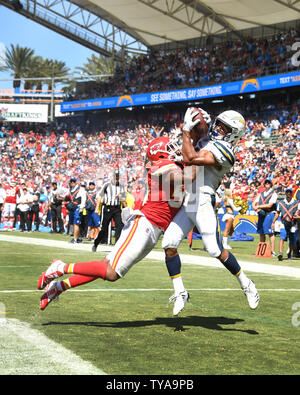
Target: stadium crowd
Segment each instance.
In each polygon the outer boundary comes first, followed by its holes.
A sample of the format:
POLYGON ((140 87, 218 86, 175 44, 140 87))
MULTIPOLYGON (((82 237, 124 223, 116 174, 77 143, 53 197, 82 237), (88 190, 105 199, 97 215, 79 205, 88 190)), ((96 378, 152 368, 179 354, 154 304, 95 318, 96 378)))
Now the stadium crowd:
POLYGON ((287 72, 296 68, 291 64, 292 46, 295 42, 300 40, 300 29, 291 28, 288 32, 278 33, 268 38, 257 38, 249 37, 241 41, 226 41, 217 44, 212 47, 198 48, 185 48, 167 51, 161 50, 148 55, 138 56, 121 63, 117 66, 113 77, 102 83, 87 84, 86 90, 69 97, 68 100, 77 100, 89 98, 119 96, 119 95, 187 88, 198 86, 209 85, 287 72))
MULTIPOLYGON (((175 138, 181 130, 175 125, 168 131, 160 126, 141 124, 134 129, 114 129, 110 131, 100 130, 96 132, 87 134, 78 129, 70 132, 58 126, 54 128, 40 127, 33 131, 24 132, 26 129, 19 124, 12 127, 5 126, 1 128, 0 137, 0 153, 1 157, 0 180, 1 189, 12 180, 21 188, 25 188, 29 191, 38 188, 42 196, 41 209, 46 208, 44 204, 54 182, 64 189, 67 195, 70 179, 75 177, 80 185, 87 185, 91 181, 95 182, 96 189, 100 189, 101 185, 109 179, 116 169, 120 172, 120 180, 131 193, 145 181, 145 170, 146 148, 153 137, 161 135, 169 135, 175 138)), ((236 148, 237 159, 231 173, 224 180, 224 185, 229 185, 236 195, 240 195, 245 200, 252 201, 266 178, 270 178, 278 194, 284 194, 285 189, 290 186, 295 192, 300 185, 300 116, 294 119, 290 112, 281 122, 276 119, 266 122, 247 120, 246 133, 236 148), (278 136, 277 144, 266 143, 264 139, 271 136, 278 136)))
MULTIPOLYGON (((129 114, 121 119, 120 112, 110 116, 87 114, 77 117, 65 118, 52 124, 44 125, 7 124, 0 129, 0 204, 2 212, 6 185, 15 184, 20 190, 17 205, 31 213, 33 202, 24 205, 20 196, 39 192, 40 210, 44 225, 49 223, 49 198, 55 182, 68 196, 70 180, 76 178, 76 182, 85 189, 92 180, 98 190, 118 170, 121 181, 133 199, 145 182, 145 171, 146 149, 152 138, 166 134, 175 139, 180 135, 180 126, 185 108, 156 110, 129 114)), ((158 91, 206 85, 284 72, 292 69, 291 59, 293 43, 300 40, 300 30, 292 28, 288 31, 267 38, 249 38, 242 41, 226 41, 209 48, 179 49, 175 51, 162 51, 133 58, 117 66, 114 77, 105 82, 89 84, 89 91, 68 98, 70 100, 158 91)), ((296 99, 265 101, 261 98, 246 102, 236 109, 247 118, 245 134, 236 147, 237 159, 230 173, 224 178, 221 191, 229 187, 235 195, 251 203, 262 189, 265 178, 272 179, 273 188, 282 198, 287 187, 292 188, 294 195, 300 186, 300 118, 299 113, 300 101, 296 99)), ((214 117, 219 113, 220 107, 205 108, 214 117)), ((27 215, 20 214, 21 228, 25 229, 27 215)), ((31 230, 34 215, 30 214, 27 229, 31 230)), ((62 206, 63 219, 67 218, 66 202, 62 206)))

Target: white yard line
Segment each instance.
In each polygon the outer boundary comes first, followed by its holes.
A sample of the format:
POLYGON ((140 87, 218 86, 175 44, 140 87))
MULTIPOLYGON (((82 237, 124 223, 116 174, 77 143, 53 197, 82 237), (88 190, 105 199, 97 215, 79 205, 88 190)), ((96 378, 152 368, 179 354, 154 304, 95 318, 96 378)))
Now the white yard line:
POLYGON ((29 375, 33 374, 38 375, 104 375, 105 373, 90 363, 82 359, 64 347, 48 338, 39 331, 31 328, 29 324, 15 319, 0 319, 0 375, 29 375))
MULTIPOLYGON (((20 237, 11 235, 2 235, 0 237, 0 241, 35 245, 51 247, 61 249, 87 251, 91 252, 91 244, 71 244, 67 242, 45 239, 20 237)), ((287 266, 274 265, 244 261, 239 261, 240 264, 244 271, 268 274, 279 276, 283 276, 296 278, 300 278, 300 268, 287 267, 287 266)), ((219 268, 224 268, 224 266, 217 260, 208 256, 207 257, 182 254, 181 257, 182 264, 189 264, 219 268)), ((151 251, 145 259, 157 260, 164 262, 164 252, 156 251, 151 251)), ((100 245, 97 250, 99 252, 108 252, 114 247, 110 246, 102 246, 100 245)))
MULTIPOLYGON (((141 288, 120 289, 116 288, 112 289, 69 289, 68 292, 90 293, 113 292, 153 292, 157 292, 166 291, 171 292, 174 290, 170 288, 155 288, 139 289, 141 288)), ((219 292, 236 291, 241 292, 241 288, 189 288, 189 291, 212 292, 219 292)), ((290 288, 285 289, 283 288, 271 288, 265 289, 259 288, 259 291, 266 292, 300 292, 300 289, 290 288)), ((26 293, 40 293, 45 291, 35 290, 0 290, 0 294, 5 294, 26 293)))

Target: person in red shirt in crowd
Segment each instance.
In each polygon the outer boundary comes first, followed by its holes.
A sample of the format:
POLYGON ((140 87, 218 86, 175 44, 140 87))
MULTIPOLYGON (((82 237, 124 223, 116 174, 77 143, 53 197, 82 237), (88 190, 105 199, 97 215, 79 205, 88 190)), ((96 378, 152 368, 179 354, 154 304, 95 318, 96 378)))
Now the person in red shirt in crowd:
POLYGON ((242 185, 240 187, 240 195, 243 200, 246 201, 248 200, 248 195, 250 191, 250 185, 249 187, 247 178, 243 178, 242 181, 242 185))
POLYGON ((6 230, 10 230, 10 232, 13 228, 13 225, 16 208, 17 198, 20 194, 19 192, 19 188, 16 184, 16 180, 12 179, 11 179, 8 184, 4 185, 5 193, 6 194, 3 205, 3 213, 4 231, 6 230))

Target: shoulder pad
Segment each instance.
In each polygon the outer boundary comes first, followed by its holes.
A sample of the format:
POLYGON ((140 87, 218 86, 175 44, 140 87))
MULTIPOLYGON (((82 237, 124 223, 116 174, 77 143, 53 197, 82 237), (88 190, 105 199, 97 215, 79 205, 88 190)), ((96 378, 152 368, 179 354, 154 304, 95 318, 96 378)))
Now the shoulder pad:
POLYGON ((223 162, 225 158, 232 166, 234 164, 235 160, 235 156, 233 148, 231 144, 223 141, 213 141, 212 143, 214 147, 214 150, 217 150, 222 159, 223 162))

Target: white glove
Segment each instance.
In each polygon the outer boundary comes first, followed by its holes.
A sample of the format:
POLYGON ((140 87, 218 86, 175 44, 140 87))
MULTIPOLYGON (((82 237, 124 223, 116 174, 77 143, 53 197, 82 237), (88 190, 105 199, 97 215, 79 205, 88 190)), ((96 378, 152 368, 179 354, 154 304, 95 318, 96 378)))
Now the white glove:
POLYGON ((200 110, 203 117, 207 125, 209 125, 211 122, 211 118, 209 114, 210 113, 208 113, 204 110, 201 108, 198 109, 200 110))
POLYGON ((187 109, 184 117, 183 130, 186 131, 190 132, 196 125, 200 123, 200 119, 193 120, 193 119, 197 114, 198 116, 199 111, 195 111, 194 108, 191 107, 187 109))

